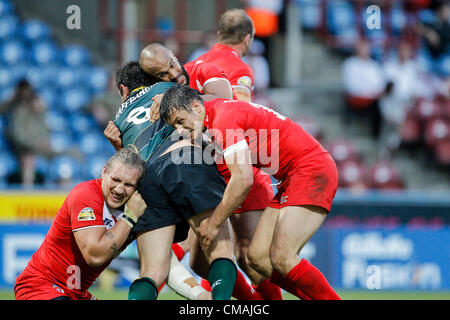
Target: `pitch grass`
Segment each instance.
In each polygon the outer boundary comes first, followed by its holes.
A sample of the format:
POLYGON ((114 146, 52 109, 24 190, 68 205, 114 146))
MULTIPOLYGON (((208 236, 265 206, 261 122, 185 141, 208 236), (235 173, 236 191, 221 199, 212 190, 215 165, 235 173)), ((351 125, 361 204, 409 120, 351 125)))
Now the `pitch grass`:
MULTIPOLYGON (((402 292, 380 291, 375 290, 373 291, 338 291, 338 293, 343 300, 450 300, 450 291, 434 292, 402 292)), ((102 291, 98 289, 92 289, 91 291, 99 300, 126 300, 128 292, 126 289, 119 289, 109 292, 102 291)), ((185 300, 171 290, 171 289, 167 288, 160 293, 158 300, 185 300)), ((14 293, 10 290, 0 290, 0 300, 14 300, 14 293)), ((284 300, 298 300, 295 296, 288 294, 283 295, 284 300)))

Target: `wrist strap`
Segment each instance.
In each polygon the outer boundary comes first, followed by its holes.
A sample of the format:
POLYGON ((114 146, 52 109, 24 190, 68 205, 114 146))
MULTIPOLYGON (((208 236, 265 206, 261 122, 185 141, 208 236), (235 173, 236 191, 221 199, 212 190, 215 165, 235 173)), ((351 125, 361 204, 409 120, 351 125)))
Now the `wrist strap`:
POLYGON ((124 215, 126 215, 128 217, 136 224, 138 219, 137 218, 129 208, 128 208, 126 204, 125 203, 124 211, 124 215))
POLYGON ((123 214, 121 218, 124 222, 128 224, 131 228, 135 228, 134 227, 136 224, 137 223, 133 221, 130 217, 125 214, 123 214))

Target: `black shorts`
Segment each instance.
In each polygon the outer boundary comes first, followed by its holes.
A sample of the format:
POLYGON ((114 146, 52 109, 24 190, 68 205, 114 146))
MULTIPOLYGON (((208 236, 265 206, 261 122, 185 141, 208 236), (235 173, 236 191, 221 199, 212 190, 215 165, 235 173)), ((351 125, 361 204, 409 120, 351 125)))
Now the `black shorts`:
POLYGON ((147 204, 147 208, 144 213, 139 219, 133 231, 134 233, 152 230, 177 224, 177 229, 174 242, 178 242, 186 239, 189 228, 187 219, 195 215, 214 208, 219 204, 222 199, 226 184, 216 167, 215 163, 209 164, 205 163, 202 156, 202 148, 190 146, 176 149, 148 162, 144 177, 139 188, 139 192, 147 204))

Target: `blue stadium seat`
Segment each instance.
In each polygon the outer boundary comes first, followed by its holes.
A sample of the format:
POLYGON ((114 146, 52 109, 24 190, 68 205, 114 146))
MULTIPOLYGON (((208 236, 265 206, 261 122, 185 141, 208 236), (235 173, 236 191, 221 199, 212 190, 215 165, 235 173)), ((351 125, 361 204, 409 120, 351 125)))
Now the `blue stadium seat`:
POLYGON ((59 154, 67 151, 74 148, 74 141, 71 136, 70 134, 61 132, 51 133, 50 138, 51 150, 56 153, 59 154))
POLYGON ((48 41, 51 36, 51 29, 48 24, 42 21, 38 20, 28 20, 23 23, 21 30, 23 37, 26 41, 30 42, 44 41, 42 40, 48 41))
POLYGON ((76 136, 83 135, 97 128, 97 124, 93 118, 92 117, 85 114, 79 113, 73 113, 68 116, 68 121, 73 134, 76 136))
POLYGON ((11 68, 2 66, 0 66, 0 88, 8 87, 15 84, 16 83, 14 75, 11 68))
POLYGON ((101 154, 106 153, 112 149, 109 148, 110 144, 101 132, 94 130, 93 132, 89 132, 82 136, 80 140, 79 145, 80 149, 83 154, 88 156, 101 154))
POLYGON ((36 170, 43 174, 46 179, 48 175, 50 170, 50 161, 46 158, 40 155, 39 155, 37 156, 36 157, 36 170))
POLYGON ((59 50, 57 46, 53 42, 47 41, 39 41, 34 43, 31 47, 31 61, 37 65, 41 66, 51 64, 58 64, 59 60, 59 50))
POLYGON ((57 93, 56 91, 53 87, 49 86, 48 86, 40 88, 37 92, 37 93, 42 100, 45 104, 49 112, 57 109, 57 93))
POLYGON ((37 66, 31 66, 27 71, 25 76, 26 80, 30 83, 32 87, 38 90, 41 88, 46 87, 48 84, 48 80, 47 76, 45 72, 43 72, 43 69, 37 66))
POLYGON ((443 56, 438 58, 438 59, 436 62, 436 70, 438 74, 444 77, 449 77, 450 75, 450 54, 443 56))
POLYGON ((302 26, 307 29, 315 29, 319 27, 321 23, 322 15, 322 11, 320 5, 320 0, 297 0, 296 2, 299 7, 302 26))
POLYGON ((425 24, 434 22, 435 16, 435 15, 432 10, 429 9, 419 10, 419 18, 421 22, 425 24))
POLYGON ((62 112, 57 111, 53 110, 49 110, 46 114, 46 123, 50 131, 54 133, 64 133, 64 131, 67 135, 67 130, 69 125, 68 121, 62 112))
POLYGON ((18 19, 15 15, 10 14, 6 14, 6 15, 0 17, 0 41, 3 40, 7 40, 15 38, 19 31, 20 25, 20 23, 18 19))
POLYGON ((337 0, 339 1, 332 1, 328 2, 326 11, 327 17, 328 27, 328 31, 334 34, 338 34, 347 33, 344 31, 356 28, 355 15, 353 6, 350 2, 337 0))
POLYGON ((15 94, 16 88, 15 86, 9 86, 7 87, 1 88, 0 93, 0 102, 4 102, 9 100, 13 98, 14 94, 15 94))
POLYGON ((8 14, 13 14, 14 12, 14 8, 11 2, 12 1, 6 0, 0 0, 0 17, 1 17, 8 14))
POLYGON ((82 67, 90 64, 91 60, 91 57, 89 51, 84 47, 76 45, 72 45, 64 48, 63 47, 62 54, 62 61, 66 66, 71 67, 82 67))
POLYGON ((18 166, 18 162, 12 153, 6 151, 2 151, 0 154, 0 179, 4 179, 5 178, 10 174, 17 170, 18 166))
POLYGON ((84 165, 84 176, 85 180, 97 179, 101 176, 102 170, 107 161, 109 157, 105 155, 97 155, 99 156, 94 156, 87 159, 84 165))
POLYGON ((10 65, 10 66, 25 62, 23 61, 28 59, 26 49, 22 42, 15 40, 10 40, 4 42, 0 44, 0 62, 6 65, 10 65))
POLYGON ((63 179, 78 179, 81 175, 82 170, 81 169, 81 163, 75 158, 68 156, 58 156, 53 159, 50 163, 49 170, 49 176, 52 182, 56 182, 63 179))
POLYGON ((76 88, 67 89, 61 93, 61 104, 62 108, 68 112, 77 112, 88 105, 91 100, 91 96, 88 90, 84 88, 80 87, 74 87, 76 88))
POLYGON ((108 71, 106 69, 99 67, 94 67, 89 69, 89 73, 87 79, 88 84, 91 91, 94 95, 105 92, 107 89, 110 76, 108 71))
POLYGON ((55 81, 56 79, 56 87, 61 90, 64 90, 74 86, 78 85, 80 81, 79 77, 79 73, 75 70, 72 68, 64 67, 59 70, 59 71, 56 76, 55 81))
POLYGON ((405 13, 401 6, 397 4, 392 8, 390 17, 391 21, 391 25, 392 31, 395 35, 400 35, 404 27, 406 27, 407 22, 407 18, 405 13))
POLYGON ((2 131, 0 129, 0 149, 3 153, 4 152, 11 149, 10 148, 8 142, 2 131))

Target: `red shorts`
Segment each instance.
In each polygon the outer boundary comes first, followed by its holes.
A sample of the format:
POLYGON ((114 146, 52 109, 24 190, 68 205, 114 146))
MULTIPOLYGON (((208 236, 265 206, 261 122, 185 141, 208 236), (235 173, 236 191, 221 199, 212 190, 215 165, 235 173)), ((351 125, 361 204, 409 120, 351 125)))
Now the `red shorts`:
POLYGON ((55 283, 51 280, 40 275, 32 274, 26 270, 25 270, 17 277, 14 288, 15 296, 16 300, 50 300, 55 298, 64 296, 69 298, 72 300, 91 300, 96 298, 88 291, 77 292, 70 290, 63 286, 55 283))
POLYGON ((333 199, 337 191, 338 177, 337 169, 334 161, 328 152, 322 152, 310 157, 306 160, 294 159, 285 175, 286 176, 277 187, 278 191, 276 195, 268 206, 274 208, 278 209, 289 206, 310 205, 318 206, 330 211, 333 199))
MULTIPOLYGON (((243 202, 234 212, 234 214, 237 214, 249 211, 264 210, 270 203, 274 196, 273 190, 271 184, 271 179, 269 175, 257 168, 253 166, 254 177, 254 181, 252 186, 246 198, 243 202)), ((225 179, 228 184, 229 178, 230 177, 226 178, 225 179)))

